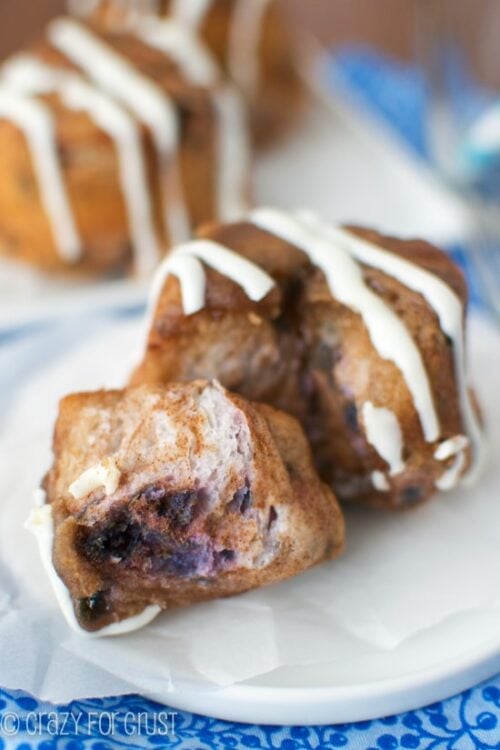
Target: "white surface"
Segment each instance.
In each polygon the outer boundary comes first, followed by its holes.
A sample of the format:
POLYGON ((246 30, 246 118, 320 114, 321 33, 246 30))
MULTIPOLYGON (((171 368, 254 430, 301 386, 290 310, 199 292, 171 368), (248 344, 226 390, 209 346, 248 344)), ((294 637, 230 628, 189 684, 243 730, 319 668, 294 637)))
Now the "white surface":
MULTIPOLYGON (((465 220, 460 207, 448 193, 436 183, 428 171, 408 154, 384 131, 350 105, 339 101, 326 103, 317 98, 311 111, 298 131, 258 162, 254 179, 256 203, 287 208, 312 208, 330 220, 368 225, 403 236, 419 236, 441 243, 451 242, 463 236, 465 220)), ((144 286, 135 281, 95 282, 54 280, 28 269, 11 266, 0 260, 0 330, 25 322, 64 316, 100 306, 113 307, 145 299, 144 286)))
POLYGON ((455 693, 500 669, 500 424, 497 376, 500 366, 500 337, 482 321, 475 321, 471 335, 473 370, 491 433, 492 457, 478 487, 444 496, 413 512, 396 516, 352 510, 348 515, 348 549, 344 557, 289 582, 240 596, 165 614, 139 633, 111 639, 81 639, 67 628, 40 565, 35 542, 21 527, 32 505, 32 491, 50 462, 50 435, 59 397, 69 391, 122 384, 141 347, 141 323, 116 324, 34 377, 24 389, 4 423, 0 441, 0 455, 9 457, 0 474, 0 640, 10 646, 0 650, 0 672, 4 686, 23 688, 44 699, 61 700, 136 690, 179 707, 230 719, 258 722, 297 723, 340 722, 370 718, 413 708, 455 693))

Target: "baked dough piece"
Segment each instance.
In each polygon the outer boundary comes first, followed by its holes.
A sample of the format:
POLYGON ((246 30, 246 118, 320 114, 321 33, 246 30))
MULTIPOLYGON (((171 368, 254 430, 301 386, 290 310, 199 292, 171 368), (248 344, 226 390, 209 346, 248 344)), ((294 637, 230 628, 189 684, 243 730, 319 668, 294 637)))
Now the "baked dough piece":
POLYGON ((8 60, 0 69, 0 252, 48 270, 115 275, 132 270, 140 274, 149 274, 170 245, 187 239, 196 225, 208 220, 240 216, 247 202, 248 158, 245 115, 237 93, 224 82, 211 54, 192 32, 178 24, 150 21, 132 34, 104 32, 69 18, 58 18, 48 26, 44 39, 27 51, 8 60))
POLYGON ((408 507, 428 499, 437 489, 448 490, 474 475, 480 462, 482 437, 477 411, 470 394, 465 362, 464 321, 467 292, 462 274, 445 254, 424 242, 392 239, 369 230, 332 228, 310 215, 293 215, 267 208, 254 211, 245 223, 206 228, 199 241, 179 248, 159 271, 152 292, 150 330, 144 357, 132 378, 133 384, 186 380, 196 377, 217 378, 227 387, 249 398, 267 402, 298 417, 307 432, 321 477, 332 486, 341 500, 354 500, 386 508, 408 507))
POLYGON ((296 121, 305 101, 305 88, 298 72, 301 56, 299 36, 286 11, 286 4, 275 0, 154 0, 147 2, 140 0, 103 0, 87 3, 77 0, 70 4, 75 14, 93 17, 106 27, 133 28, 146 17, 163 16, 176 19, 199 33, 216 57, 225 71, 237 84, 249 105, 255 138, 260 146, 272 142, 296 121))
POLYGON ((45 481, 47 505, 34 512, 54 525, 53 566, 66 586, 78 625, 91 632, 122 621, 123 631, 164 609, 237 593, 288 578, 338 554, 343 546, 343 520, 334 496, 316 474, 307 442, 296 420, 265 405, 250 404, 214 383, 199 381, 194 383, 72 395, 62 400, 54 438, 54 463, 45 481))

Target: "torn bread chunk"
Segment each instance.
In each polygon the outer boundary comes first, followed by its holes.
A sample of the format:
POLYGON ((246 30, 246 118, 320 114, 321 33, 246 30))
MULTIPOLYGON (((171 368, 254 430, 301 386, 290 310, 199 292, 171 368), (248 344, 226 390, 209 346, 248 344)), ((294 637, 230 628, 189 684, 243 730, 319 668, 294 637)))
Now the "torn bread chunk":
POLYGON ((70 395, 62 401, 54 435, 54 463, 45 480, 46 502, 50 505, 53 528, 52 566, 68 591, 77 625, 87 631, 99 631, 157 607, 157 611, 237 593, 287 578, 338 554, 343 546, 344 530, 342 516, 333 493, 318 479, 306 439, 295 419, 268 406, 253 404, 224 390, 217 382, 198 381, 186 384, 152 385, 129 389, 70 395))

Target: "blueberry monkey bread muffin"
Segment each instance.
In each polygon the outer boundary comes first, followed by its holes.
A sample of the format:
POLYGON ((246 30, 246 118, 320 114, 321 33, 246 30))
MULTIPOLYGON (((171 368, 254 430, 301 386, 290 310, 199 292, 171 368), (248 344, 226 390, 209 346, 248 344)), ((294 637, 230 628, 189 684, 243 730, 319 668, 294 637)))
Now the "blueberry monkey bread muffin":
POLYGON ((480 461, 482 440, 477 408, 469 389, 465 358, 464 328, 467 291, 461 272, 445 254, 421 240, 407 241, 385 237, 369 229, 336 229, 307 214, 294 215, 270 209, 258 209, 243 223, 206 227, 195 242, 179 247, 159 270, 152 290, 150 330, 143 359, 131 379, 133 384, 189 380, 198 377, 217 378, 229 389, 289 412, 300 420, 310 440, 319 473, 343 501, 353 500, 388 509, 412 506, 429 498, 436 490, 449 490, 476 473, 480 461))
POLYGON ((85 630, 109 634, 125 632, 145 624, 161 610, 233 594, 288 578, 341 552, 344 535, 342 515, 331 491, 318 480, 309 448, 300 426, 293 418, 266 405, 251 404, 214 383, 200 382, 71 395, 62 401, 54 435, 54 463, 45 480, 46 504, 34 511, 29 524, 38 534, 56 593, 70 623, 85 630))
POLYGON ((13 259, 25 261, 47 270, 93 274, 150 273, 170 245, 189 238, 195 226, 212 218, 238 218, 246 205, 248 170, 246 119, 238 94, 225 82, 212 55, 187 27, 152 19, 136 28, 134 33, 104 31, 69 18, 58 18, 48 25, 44 38, 25 52, 10 59, 0 69, 0 251, 13 259))
POLYGON ((302 55, 300 35, 289 16, 285 2, 278 0, 149 0, 98 0, 88 3, 76 0, 69 5, 75 15, 93 18, 106 28, 132 28, 146 17, 162 16, 176 19, 198 33, 213 53, 226 73, 238 86, 248 104, 255 140, 262 146, 274 141, 296 121, 306 99, 305 87, 298 72, 302 55))

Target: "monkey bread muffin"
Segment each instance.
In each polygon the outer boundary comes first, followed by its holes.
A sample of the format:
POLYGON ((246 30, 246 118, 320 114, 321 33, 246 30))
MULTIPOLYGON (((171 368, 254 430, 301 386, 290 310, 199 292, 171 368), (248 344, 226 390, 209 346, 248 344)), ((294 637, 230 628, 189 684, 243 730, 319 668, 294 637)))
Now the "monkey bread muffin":
POLYGON ((0 69, 0 252, 12 259, 25 261, 47 270, 112 276, 129 271, 148 275, 171 244, 187 239, 198 224, 217 218, 237 218, 245 208, 247 195, 248 157, 245 116, 237 93, 226 83, 212 55, 189 29, 173 22, 148 19, 132 33, 104 31, 70 18, 59 18, 50 23, 43 38, 29 50, 11 58, 0 69))
POLYGON ((197 241, 180 246, 157 272, 152 292, 149 333, 144 357, 131 379, 133 384, 191 380, 198 377, 217 378, 224 386, 251 399, 264 401, 299 418, 309 438, 320 474, 342 501, 352 500, 386 508, 408 508, 429 498, 437 490, 448 490, 474 475, 480 462, 482 439, 477 407, 468 384, 464 337, 467 288, 461 272, 444 253, 424 242, 390 239, 368 229, 331 227, 310 214, 292 214, 270 209, 257 209, 244 222, 206 227, 197 241))

